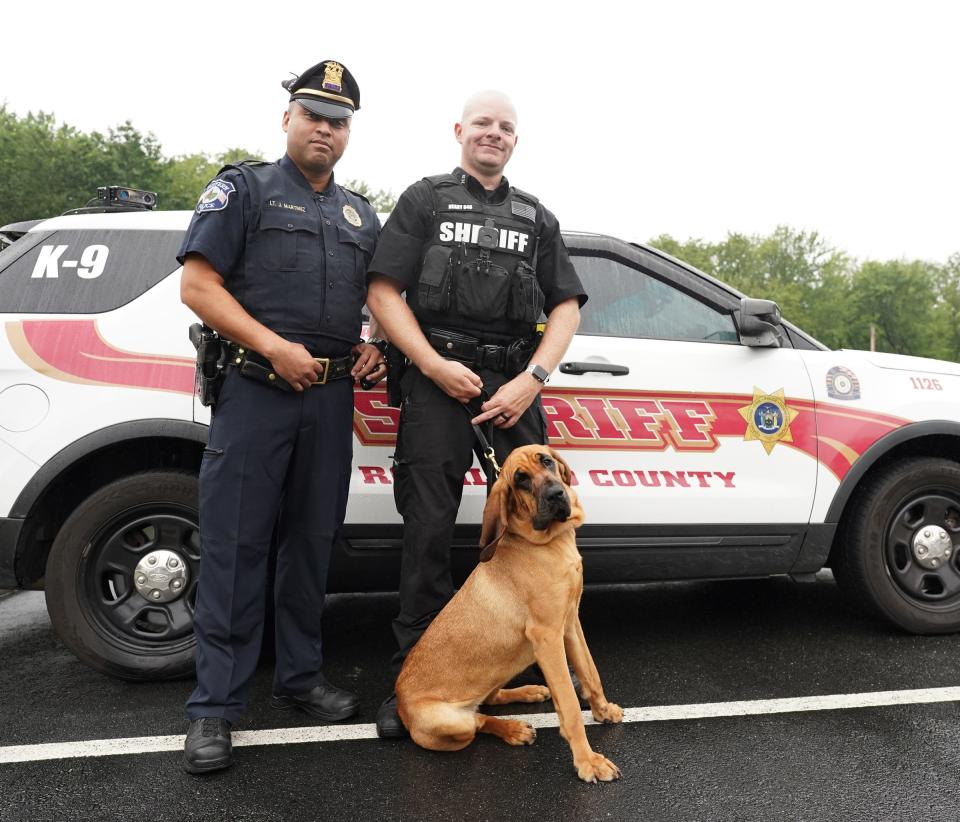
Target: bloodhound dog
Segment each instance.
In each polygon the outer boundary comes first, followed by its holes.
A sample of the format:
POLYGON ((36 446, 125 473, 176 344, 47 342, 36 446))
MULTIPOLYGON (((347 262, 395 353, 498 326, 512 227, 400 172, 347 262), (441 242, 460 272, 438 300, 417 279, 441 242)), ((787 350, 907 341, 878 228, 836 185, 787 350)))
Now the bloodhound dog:
POLYGON ((614 723, 622 721, 623 709, 606 700, 596 667, 587 646, 577 613, 583 586, 582 561, 576 546, 574 530, 583 522, 583 512, 570 485, 570 469, 548 446, 532 445, 518 448, 509 455, 487 501, 483 516, 480 563, 432 623, 407 657, 396 684, 398 714, 417 744, 431 750, 454 751, 468 746, 478 732, 495 734, 511 745, 533 744, 537 733, 527 722, 479 714, 479 704, 498 705, 514 702, 541 702, 552 697, 559 717, 560 734, 569 742, 578 776, 587 782, 610 781, 621 776, 618 767, 588 745, 579 703, 568 669, 568 659, 581 683, 581 690, 597 722, 614 723), (548 684, 506 688, 504 684, 536 660, 548 684))

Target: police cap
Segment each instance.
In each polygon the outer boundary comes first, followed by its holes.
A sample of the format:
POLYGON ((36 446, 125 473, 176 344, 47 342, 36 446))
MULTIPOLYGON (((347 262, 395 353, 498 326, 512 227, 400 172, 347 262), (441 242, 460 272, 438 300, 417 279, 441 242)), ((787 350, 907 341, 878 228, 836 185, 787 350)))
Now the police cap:
POLYGON ((351 74, 342 64, 332 60, 325 60, 311 67, 295 78, 281 83, 291 94, 290 101, 295 100, 314 113, 329 118, 339 119, 351 117, 355 110, 359 110, 359 87, 351 74))

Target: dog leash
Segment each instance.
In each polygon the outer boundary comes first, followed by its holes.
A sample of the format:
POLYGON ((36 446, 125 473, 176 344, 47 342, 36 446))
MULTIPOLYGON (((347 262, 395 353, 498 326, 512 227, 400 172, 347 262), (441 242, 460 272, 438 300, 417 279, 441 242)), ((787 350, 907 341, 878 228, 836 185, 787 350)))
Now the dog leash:
MULTIPOLYGON (((487 482, 488 491, 500 474, 501 468, 496 458, 495 451, 492 444, 493 430, 493 421, 488 421, 489 438, 481 425, 470 423, 475 435, 477 443, 475 449, 487 482), (492 473, 487 467, 487 463, 492 469, 492 473)), ((470 421, 480 413, 479 407, 476 413, 472 411, 469 403, 462 406, 470 421)), ((481 390, 479 401, 480 406, 491 398, 485 390, 481 390)))

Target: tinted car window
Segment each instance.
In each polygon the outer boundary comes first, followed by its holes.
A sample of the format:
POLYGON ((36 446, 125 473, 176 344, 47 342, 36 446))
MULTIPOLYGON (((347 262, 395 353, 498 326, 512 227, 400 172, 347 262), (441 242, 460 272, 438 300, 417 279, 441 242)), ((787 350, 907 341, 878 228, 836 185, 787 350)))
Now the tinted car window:
POLYGON ((61 230, 41 237, 39 243, 33 235, 26 236, 2 252, 0 262, 7 262, 0 272, 0 311, 31 313, 98 313, 113 310, 133 300, 178 268, 175 257, 182 239, 182 232, 175 231, 87 230, 61 230))
POLYGON ((582 310, 579 334, 708 341, 717 342, 738 342, 738 335, 732 317, 716 310, 666 283, 620 261, 604 257, 574 255, 572 260, 589 296, 582 310))

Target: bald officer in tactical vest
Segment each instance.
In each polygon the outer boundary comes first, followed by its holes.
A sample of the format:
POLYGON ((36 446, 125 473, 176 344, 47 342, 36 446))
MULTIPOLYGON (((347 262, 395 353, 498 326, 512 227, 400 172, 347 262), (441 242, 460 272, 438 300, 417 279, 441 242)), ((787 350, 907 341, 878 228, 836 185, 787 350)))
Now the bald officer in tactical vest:
MULTIPOLYGON (((400 382, 402 399, 394 475, 395 502, 404 522, 399 615, 393 623, 399 649, 393 659, 393 675, 428 625, 453 594, 450 566, 450 545, 466 472, 473 461, 474 423, 490 429, 499 462, 517 445, 546 442, 546 426, 538 395, 550 373, 556 368, 579 324, 579 308, 587 297, 565 249, 556 218, 533 196, 511 186, 502 174, 517 141, 517 115, 509 99, 496 91, 471 96, 453 133, 461 146, 461 166, 449 174, 425 178, 405 190, 386 225, 370 269, 368 305, 380 325, 410 363, 400 382), (543 311, 548 316, 542 338, 534 332, 543 311)), ((377 712, 377 730, 381 737, 405 736, 392 695, 377 712)), ((396 371, 389 375, 396 391, 396 371)))
POLYGON ((185 769, 192 774, 213 771, 232 765, 231 729, 243 712, 260 649, 271 538, 277 536, 275 600, 276 658, 272 706, 297 710, 325 721, 343 720, 358 711, 358 697, 327 682, 322 674, 321 616, 331 545, 345 513, 352 458, 353 380, 379 369, 383 358, 375 347, 359 343, 366 271, 380 231, 376 213, 364 198, 334 183, 333 169, 348 144, 353 112, 359 108, 359 88, 347 68, 328 59, 283 84, 291 98, 281 123, 286 135, 286 155, 275 163, 247 162, 225 167, 202 194, 178 257, 183 264, 181 298, 198 316, 231 343, 226 377, 215 406, 200 473, 201 567, 195 617, 197 645, 197 686, 186 704, 190 725, 185 744, 185 769))

